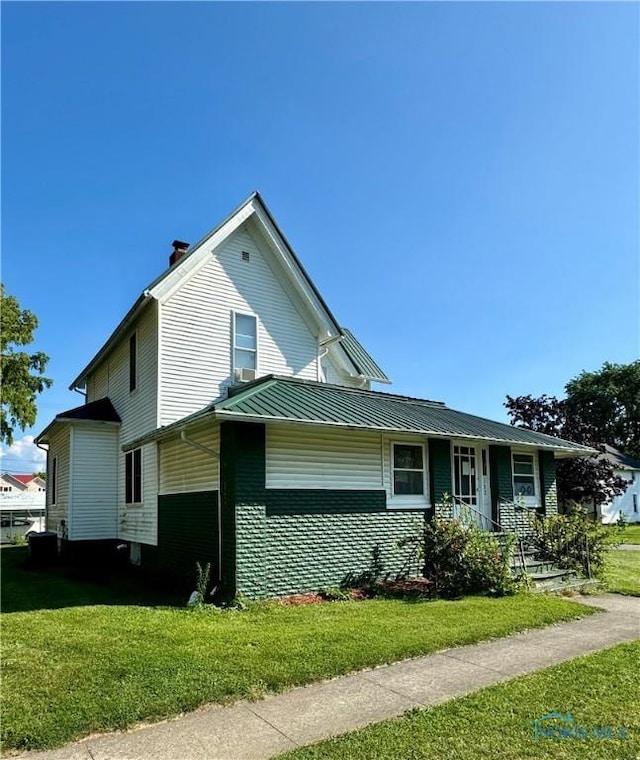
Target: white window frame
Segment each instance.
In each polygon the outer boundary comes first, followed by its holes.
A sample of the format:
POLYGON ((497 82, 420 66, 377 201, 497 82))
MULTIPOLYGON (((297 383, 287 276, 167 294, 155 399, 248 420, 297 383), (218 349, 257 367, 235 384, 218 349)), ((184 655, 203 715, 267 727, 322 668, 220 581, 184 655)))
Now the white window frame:
POLYGON ((512 486, 514 502, 518 503, 521 499, 524 505, 528 507, 541 507, 541 487, 539 470, 538 455, 537 451, 532 452, 524 450, 512 449, 511 454, 512 486), (533 470, 533 482, 535 491, 534 496, 520 496, 516 493, 515 480, 516 475, 515 471, 514 456, 528 456, 532 458, 533 470))
POLYGON ((125 453, 125 465, 124 482, 125 490, 124 499, 126 508, 143 506, 144 502, 144 457, 143 448, 139 447, 131 450, 125 453), (140 501, 135 501, 135 453, 140 451, 140 501), (130 455, 132 463, 131 470, 131 501, 127 501, 127 489, 128 485, 127 470, 127 460, 130 455))
POLYGON ((236 350, 248 351, 252 351, 252 349, 236 346, 236 322, 238 316, 248 317, 254 320, 255 326, 255 339, 256 347, 254 351, 255 355, 255 366, 256 378, 258 375, 260 347, 259 342, 259 330, 258 319, 256 315, 249 312, 245 312, 237 310, 232 310, 231 315, 231 355, 232 375, 236 370, 236 350))
POLYGON ((56 506, 58 499, 58 457, 54 456, 51 461, 52 475, 50 482, 51 484, 50 492, 50 497, 49 506, 56 506))
POLYGON ((430 507, 429 483, 430 485, 428 454, 427 444, 423 441, 394 439, 389 442, 389 476, 388 499, 388 508, 405 509, 409 508, 424 509, 430 507), (423 466, 422 470, 410 470, 423 473, 423 494, 394 494, 394 473, 396 469, 404 470, 404 468, 395 468, 395 446, 412 446, 422 448, 422 456, 423 466))

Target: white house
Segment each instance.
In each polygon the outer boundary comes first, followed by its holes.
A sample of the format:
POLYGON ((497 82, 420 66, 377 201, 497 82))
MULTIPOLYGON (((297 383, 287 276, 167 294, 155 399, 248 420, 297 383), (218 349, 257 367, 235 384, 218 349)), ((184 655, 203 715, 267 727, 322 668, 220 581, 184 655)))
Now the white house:
POLYGON ((613 447, 605 444, 605 451, 602 456, 613 465, 615 474, 627 481, 628 485, 624 493, 613 498, 610 502, 599 507, 603 524, 617 523, 621 514, 628 523, 640 522, 640 462, 629 457, 613 447))
POLYGON ((44 528, 45 498, 46 482, 37 476, 26 474, 18 474, 5 472, 0 475, 0 541, 8 541, 18 534, 24 535, 29 531, 39 531, 44 528))
MULTIPOLYGON (((355 337, 335 319, 258 193, 254 194, 194 246, 175 240, 169 268, 145 289, 100 350, 70 385, 86 394, 86 404, 58 415, 36 440, 48 444, 48 524, 67 550, 101 542, 128 544, 131 562, 174 576, 193 576, 195 561, 209 561, 223 594, 274 595, 338 584, 345 575, 367 569, 373 551, 379 551, 390 570, 406 562, 392 546, 411 530, 415 517, 443 513, 443 493, 448 492, 488 529, 517 528, 522 522, 522 506, 543 512, 556 511, 554 458, 592 453, 587 447, 448 409, 443 403, 373 391, 370 386, 391 381, 355 337)), ((381 301, 372 293, 372 309, 381 301)))

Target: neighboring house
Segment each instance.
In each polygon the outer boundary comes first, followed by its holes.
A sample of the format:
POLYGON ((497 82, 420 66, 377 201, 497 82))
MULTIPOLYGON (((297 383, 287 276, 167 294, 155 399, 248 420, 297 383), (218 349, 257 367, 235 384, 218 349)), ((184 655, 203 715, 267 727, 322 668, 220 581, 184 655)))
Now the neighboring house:
POLYGON ((29 493, 30 494, 42 494, 41 499, 44 505, 44 496, 46 489, 46 481, 37 476, 24 474, 14 474, 6 472, 0 475, 0 495, 5 494, 29 493))
POLYGON ((196 561, 211 561, 213 578, 226 597, 239 591, 252 596, 276 595, 336 585, 348 574, 368 570, 374 552, 379 552, 387 570, 395 573, 409 560, 392 547, 412 530, 417 517, 450 516, 452 508, 442 497, 447 492, 486 528, 525 526, 524 506, 547 513, 557 511, 554 458, 590 454, 591 448, 451 410, 442 403, 372 391, 371 384, 391 381, 350 331, 339 325, 257 192, 195 246, 175 241, 169 269, 145 289, 99 352, 70 385, 86 393, 86 404, 58 415, 36 440, 48 446, 48 525, 66 549, 113 541, 127 545, 131 562, 153 570, 193 578, 196 561))
POLYGON ((46 482, 38 477, 32 475, 16 474, 4 472, 0 476, 0 542, 8 541, 17 534, 24 534, 31 530, 39 531, 44 529, 45 499, 46 482))
POLYGON ((627 522, 640 522, 640 462, 629 457, 613 447, 605 444, 605 451, 601 456, 614 466, 615 474, 627 481, 628 485, 624 493, 613 498, 610 502, 599 507, 602 522, 608 524, 618 522, 621 514, 627 522))

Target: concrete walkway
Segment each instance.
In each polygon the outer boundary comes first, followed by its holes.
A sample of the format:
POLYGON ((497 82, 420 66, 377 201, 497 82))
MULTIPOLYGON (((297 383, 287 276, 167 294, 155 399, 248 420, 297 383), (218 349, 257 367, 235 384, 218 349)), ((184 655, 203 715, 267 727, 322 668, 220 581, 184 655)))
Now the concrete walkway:
POLYGON ((621 544, 615 548, 617 549, 629 551, 640 551, 640 545, 632 544, 621 544))
POLYGON ((604 608, 607 612, 576 621, 521 633, 505 638, 469 646, 460 647, 292 690, 257 702, 241 702, 229 707, 207 707, 179 718, 125 732, 92 737, 58 750, 22 755, 30 759, 65 760, 256 760, 272 757, 293 748, 403 714, 408 709, 433 705, 524 674, 534 672, 570 659, 640 637, 640 599, 613 595, 578 598, 583 603, 604 608))

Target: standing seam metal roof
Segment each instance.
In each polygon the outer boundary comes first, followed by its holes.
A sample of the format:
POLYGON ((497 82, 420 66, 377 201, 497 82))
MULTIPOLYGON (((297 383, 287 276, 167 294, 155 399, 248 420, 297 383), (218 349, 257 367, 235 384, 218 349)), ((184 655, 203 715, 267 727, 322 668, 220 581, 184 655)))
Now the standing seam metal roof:
POLYGON ((369 429, 481 439, 585 453, 594 452, 589 447, 529 430, 490 420, 448 408, 443 403, 288 378, 268 376, 247 387, 234 389, 229 398, 215 405, 216 416, 247 416, 294 422, 303 422, 369 429))
POLYGON ((211 418, 269 422, 284 422, 363 429, 367 430, 483 440, 491 442, 551 449, 571 455, 584 455, 596 453, 593 449, 579 444, 450 409, 440 402, 332 385, 288 377, 269 375, 250 383, 230 389, 228 397, 172 424, 127 444, 127 450, 143 442, 159 438, 188 425, 211 418))
POLYGON ((341 327, 343 338, 341 345, 360 374, 369 379, 381 382, 388 383, 392 382, 362 345, 347 328, 341 327))

